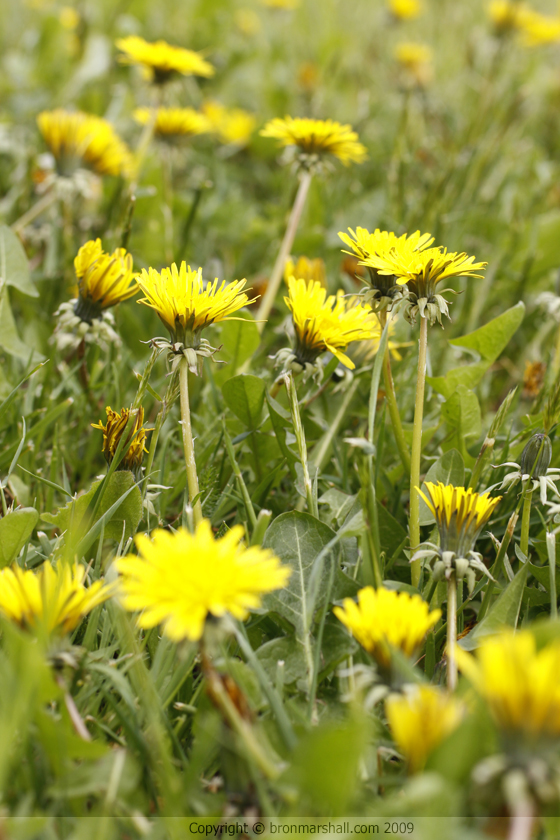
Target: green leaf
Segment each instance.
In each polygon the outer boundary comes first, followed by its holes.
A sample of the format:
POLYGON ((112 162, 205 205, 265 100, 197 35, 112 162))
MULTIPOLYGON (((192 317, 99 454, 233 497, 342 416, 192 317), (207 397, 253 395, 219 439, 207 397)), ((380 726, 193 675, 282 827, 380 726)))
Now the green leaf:
POLYGON ((478 399, 475 393, 463 385, 459 385, 456 391, 443 405, 441 411, 441 416, 448 426, 450 434, 446 441, 447 447, 459 449, 465 462, 472 460, 466 448, 466 439, 472 437, 478 438, 481 433, 481 411, 478 399))
POLYGON ((273 398, 267 393, 266 398, 269 414, 274 433, 281 451, 286 460, 294 481, 296 478, 295 465, 299 460, 298 456, 288 445, 286 440, 287 430, 292 429, 290 413, 285 409, 273 398))
POLYGON ((522 322, 525 310, 524 304, 520 302, 491 321, 468 335, 449 340, 450 345, 470 350, 478 354, 482 359, 471 365, 465 365, 448 371, 446 375, 441 377, 427 377, 427 382, 439 393, 448 399, 460 385, 471 390, 478 383, 486 371, 503 351, 522 322))
MULTIPOLYGON (((291 685, 305 679, 306 673, 306 665, 301 646, 293 636, 285 636, 268 641, 255 652, 271 682, 275 682, 279 661, 284 662, 283 677, 285 685, 291 685)), ((342 625, 326 624, 324 628, 320 664, 322 679, 329 674, 338 664, 357 650, 358 646, 353 638, 342 625)))
POLYGON ((503 591, 480 623, 476 625, 470 633, 458 642, 464 650, 470 651, 478 647, 482 639, 497 632, 505 627, 516 627, 518 619, 530 564, 525 563, 519 570, 513 579, 503 591))
POLYGON ((9 227, 2 225, 0 229, 0 288, 5 285, 11 285, 24 294, 33 297, 38 297, 38 292, 30 278, 29 263, 24 249, 18 237, 9 227))
POLYGON ((222 322, 220 336, 222 344, 218 358, 228 363, 218 367, 214 374, 215 380, 219 385, 234 376, 240 366, 255 353, 260 344, 260 337, 257 326, 252 316, 248 313, 242 312, 241 319, 222 322))
MULTIPOLYGON (((275 519, 267 530, 263 543, 263 548, 270 548, 283 562, 292 568, 292 574, 285 588, 272 593, 265 598, 266 608, 275 611, 288 620, 294 627, 299 638, 306 636, 311 628, 313 616, 309 615, 307 602, 312 569, 316 557, 335 536, 335 532, 324 523, 307 513, 293 511, 282 514, 275 519)), ((328 578, 328 567, 326 563, 321 578, 315 602, 315 609, 320 606, 326 593, 328 578)), ((330 555, 337 557, 340 549, 336 547, 330 555)))
MULTIPOLYGON (((31 356, 32 348, 21 340, 17 331, 10 304, 7 288, 4 287, 0 292, 0 346, 9 354, 23 361, 28 362, 31 356)), ((38 351, 34 351, 34 361, 45 358, 38 351)))
MULTIPOLYGON (((407 532, 383 505, 378 500, 377 505, 378 517, 379 539, 381 548, 385 553, 387 558, 391 558, 403 545, 407 538, 407 532)), ((424 504, 422 499, 420 499, 420 505, 424 504)))
MULTIPOLYGON (((544 586, 548 593, 550 593, 551 584, 550 579, 550 569, 548 563, 544 566, 537 566, 529 563, 529 569, 532 575, 544 586)), ((556 575, 556 590, 557 596, 560 596, 560 576, 556 575)))
MULTIPOLYGON (((465 471, 463 458, 457 449, 451 449, 440 457, 430 468, 421 487, 422 492, 428 495, 426 488, 426 482, 437 483, 441 481, 444 485, 464 486, 464 475, 465 471)), ((424 500, 420 497, 419 511, 420 525, 424 525, 433 524, 435 520, 424 500)))
MULTIPOLYGON (((104 536, 119 542, 123 533, 123 522, 127 523, 124 530, 125 540, 135 533, 142 515, 142 500, 140 490, 136 486, 129 494, 109 521, 105 526, 104 536)), ((98 480, 93 483, 88 491, 62 508, 55 514, 43 513, 42 519, 63 531, 67 530, 71 523, 74 530, 79 528, 88 507, 102 480, 98 480)), ((132 472, 124 470, 115 472, 110 478, 96 515, 95 522, 89 523, 90 527, 96 523, 101 517, 125 492, 134 486, 135 480, 132 472)))
POLYGON ((222 387, 222 392, 226 404, 235 415, 250 429, 256 429, 261 419, 266 390, 264 381, 258 377, 247 374, 241 374, 226 381, 222 387))
POLYGON ((297 789, 299 793, 298 800, 301 813, 319 813, 323 816, 338 816, 349 812, 349 803, 355 798, 358 782, 358 772, 362 756, 371 738, 371 724, 364 715, 354 711, 352 718, 342 721, 329 720, 311 728, 303 734, 284 777, 286 784, 297 789))
POLYGON ((13 562, 29 538, 39 519, 39 513, 33 508, 21 508, 5 515, 0 521, 0 569, 13 562))

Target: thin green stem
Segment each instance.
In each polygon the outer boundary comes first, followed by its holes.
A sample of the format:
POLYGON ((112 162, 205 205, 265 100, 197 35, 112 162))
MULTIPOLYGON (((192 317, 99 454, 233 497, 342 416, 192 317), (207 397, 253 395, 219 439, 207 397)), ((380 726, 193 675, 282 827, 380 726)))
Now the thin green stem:
POLYGON ((21 231, 36 218, 40 215, 56 201, 58 197, 56 189, 52 188, 43 196, 27 211, 11 225, 12 231, 17 234, 21 231))
POLYGON ((521 529, 520 544, 520 551, 528 558, 529 535, 530 525, 531 509, 533 490, 529 489, 523 493, 523 505, 521 529))
MULTIPOLYGON (((384 366, 383 371, 385 391, 387 404, 389 411, 394 438, 405 472, 410 473, 411 467, 410 452, 405 438, 398 406, 392 373, 389 346, 388 341, 385 349, 384 366)), ((387 312, 382 312, 377 315, 382 329, 383 329, 387 320, 387 312)))
POLYGON ((359 381, 355 380, 346 392, 335 417, 330 424, 328 430, 318 443, 314 449, 311 456, 311 460, 316 466, 319 471, 324 467, 330 447, 343 421, 349 406, 359 386, 359 381))
POLYGON ((247 487, 243 478, 242 473, 236 458, 231 439, 226 426, 225 418, 222 418, 222 424, 224 440, 232 468, 238 484, 244 503, 247 515, 253 532, 255 531, 257 524, 257 518, 255 512, 247 487))
POLYGON ((309 513, 318 518, 318 509, 317 502, 310 477, 308 465, 307 448, 305 436, 300 414, 296 386, 291 372, 284 375, 284 380, 286 389, 290 402, 292 421, 297 442, 300 461, 302 469, 304 486, 309 513))
POLYGON ((306 170, 302 175, 283 240, 265 293, 260 304, 256 317, 258 330, 261 332, 273 306, 284 272, 286 261, 290 253, 305 204, 312 178, 312 174, 306 170))
POLYGON ((457 683, 457 664, 456 660, 455 649, 457 638, 457 582, 455 572, 452 573, 448 580, 447 589, 447 644, 446 648, 447 662, 447 685, 450 692, 455 690, 457 683))
POLYGON ((189 500, 193 508, 193 518, 195 529, 203 519, 201 502, 199 496, 199 486, 196 465, 190 413, 188 377, 189 370, 187 360, 182 358, 179 365, 180 400, 182 433, 189 495, 189 500))
MULTIPOLYGON (((422 429, 424 402, 426 367, 428 327, 427 318, 422 317, 420 323, 418 370, 411 459, 410 502, 410 513, 409 524, 410 546, 412 554, 420 543, 419 504, 419 495, 417 490, 420 486, 420 468, 422 445, 422 429)), ((421 559, 411 562, 412 585, 417 587, 420 579, 421 559)))

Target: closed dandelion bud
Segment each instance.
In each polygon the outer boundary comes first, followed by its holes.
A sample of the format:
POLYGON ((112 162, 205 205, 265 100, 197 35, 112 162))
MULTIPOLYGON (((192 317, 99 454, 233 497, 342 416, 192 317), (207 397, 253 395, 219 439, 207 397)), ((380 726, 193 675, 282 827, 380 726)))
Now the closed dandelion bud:
POLYGON ((469 569, 469 561, 464 558, 457 558, 455 561, 456 578, 461 582, 465 577, 469 569))
POLYGON ((520 467, 522 476, 529 475, 533 478, 539 478, 545 475, 550 464, 552 456, 552 447, 550 439, 546 434, 539 433, 532 436, 522 452, 520 467))

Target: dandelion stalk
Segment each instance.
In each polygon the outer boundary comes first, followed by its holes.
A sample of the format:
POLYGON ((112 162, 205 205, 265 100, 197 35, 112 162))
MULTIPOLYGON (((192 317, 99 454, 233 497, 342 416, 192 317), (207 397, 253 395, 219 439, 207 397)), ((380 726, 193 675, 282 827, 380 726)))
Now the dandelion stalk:
POLYGON ((528 557, 529 537, 531 509, 533 491, 530 485, 523 495, 523 504, 521 530, 520 543, 520 549, 526 558, 528 557))
MULTIPOLYGON (((419 504, 419 494, 416 488, 420 486, 420 466, 422 446, 422 429, 424 402, 426 367, 428 327, 428 321, 426 317, 421 317, 420 322, 419 353, 418 360, 418 373, 412 442, 410 480, 410 506, 409 523, 410 545, 412 553, 420 543, 419 504)), ((413 560, 411 565, 412 585, 417 587, 420 579, 421 559, 413 560)))
POLYGON ((284 380, 286 389, 290 402, 293 426, 298 446, 300 461, 302 467, 304 487, 306 496, 309 513, 318 518, 318 507, 309 472, 307 453, 307 448, 304 430, 302 425, 297 394, 296 386, 291 372, 284 375, 284 380))
POLYGON ((189 500, 193 508, 193 519, 195 529, 202 519, 202 508, 199 496, 199 486, 196 465, 190 413, 188 375, 189 369, 187 360, 183 357, 180 362, 179 367, 180 400, 182 433, 189 495, 189 500))
POLYGON ((52 188, 44 195, 28 210, 10 226, 14 233, 19 234, 23 229, 52 205, 56 201, 58 197, 56 189, 52 188))
POLYGON ((261 332, 273 306, 282 278, 286 261, 291 251, 308 193, 312 178, 312 172, 306 171, 302 174, 299 186, 282 243, 270 278, 266 292, 262 300, 256 316, 257 328, 261 332))
POLYGON ((448 580, 447 587, 447 644, 446 648, 447 662, 447 685, 450 692, 455 690, 457 683, 457 665, 455 651, 455 647, 457 639, 457 582, 455 572, 452 572, 448 580))
MULTIPOLYGON (((385 351, 383 374, 386 397, 388 407, 395 441, 402 463, 406 473, 410 473, 411 467, 410 453, 405 438, 399 411, 392 374, 389 348, 388 342, 385 351)), ((385 310, 378 314, 380 324, 382 331, 385 326, 387 319, 387 314, 385 310)))

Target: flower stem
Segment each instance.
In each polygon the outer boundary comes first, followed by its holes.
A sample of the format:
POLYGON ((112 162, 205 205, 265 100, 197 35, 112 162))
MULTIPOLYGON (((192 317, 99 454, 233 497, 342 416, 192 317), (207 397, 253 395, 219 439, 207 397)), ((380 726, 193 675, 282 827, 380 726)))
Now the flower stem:
POLYGON ((447 662, 447 685, 450 693, 456 688, 457 682, 457 665, 456 661, 455 648, 457 637, 457 582, 455 572, 452 573, 448 580, 447 589, 447 644, 446 648, 447 662))
MULTIPOLYGON (((401 460, 406 473, 410 473, 411 467, 410 453, 405 438, 399 411, 392 374, 390 356, 389 345, 387 341, 385 353, 383 373, 386 396, 394 437, 401 460)), ((382 330, 387 322, 387 313, 384 311, 377 315, 382 330)))
POLYGON ((308 465, 307 450, 305 435, 301 420, 296 386, 291 372, 284 375, 284 380, 286 389, 290 402, 294 432, 297 440, 304 485, 309 513, 318 518, 318 507, 309 473, 308 465))
POLYGON ((193 519, 195 528, 203 519, 201 503, 199 497, 199 486, 196 465, 190 413, 188 382, 188 363, 186 359, 182 358, 179 365, 180 400, 182 433, 189 495, 189 499, 193 507, 193 519))
POLYGON ((40 215, 54 203, 58 197, 56 189, 52 188, 40 198, 36 203, 11 225, 12 231, 17 234, 21 231, 36 218, 40 215))
MULTIPOLYGON (((427 318, 422 317, 420 323, 419 351, 418 364, 418 373, 415 408, 411 457, 410 484, 410 513, 409 524, 410 546, 412 554, 420 543, 419 504, 419 494, 416 488, 420 486, 420 468, 422 445, 422 429, 424 402, 426 367, 428 324, 427 318)), ((411 562, 412 586, 418 586, 420 578, 421 560, 411 562)))
POLYGON ((269 280, 267 289, 263 297, 256 315, 257 329, 261 332, 273 306, 282 278, 287 258, 290 254, 312 179, 312 174, 307 171, 302 174, 299 186, 281 246, 269 280))
POLYGON ((524 492, 520 542, 520 549, 527 559, 528 556, 529 536, 531 509, 533 490, 529 489, 524 492))

